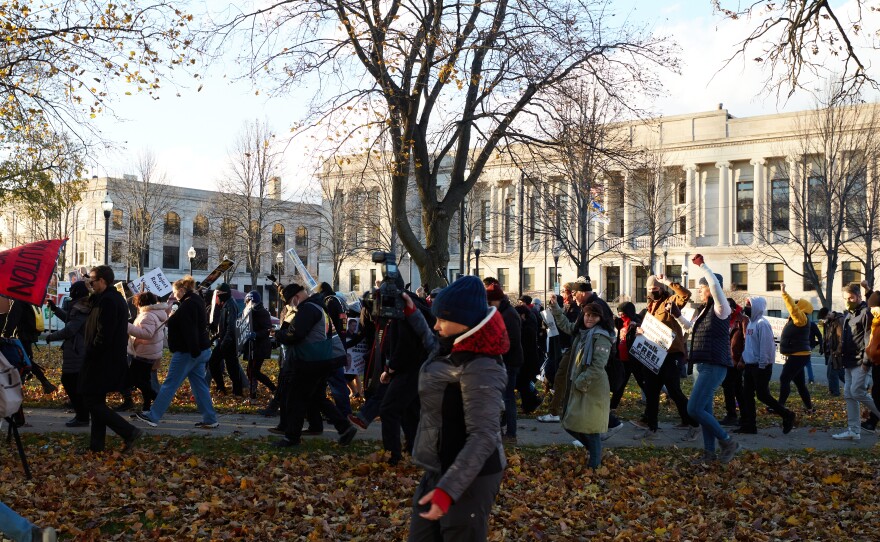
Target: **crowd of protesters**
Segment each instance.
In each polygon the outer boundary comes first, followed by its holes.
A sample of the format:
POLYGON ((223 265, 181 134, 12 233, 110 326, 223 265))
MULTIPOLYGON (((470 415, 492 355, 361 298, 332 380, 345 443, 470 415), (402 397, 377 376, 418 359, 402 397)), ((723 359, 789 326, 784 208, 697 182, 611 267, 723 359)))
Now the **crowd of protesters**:
MULTIPOLYGON (((335 427, 340 445, 350 444, 358 432, 380 418, 388 465, 396 465, 408 456, 425 471, 415 493, 410 529, 410 540, 486 539, 489 515, 506 464, 504 446, 517 443, 517 411, 529 415, 547 400, 548 413, 537 418, 540 422, 559 423, 586 452, 586 467, 595 469, 601 466, 603 442, 625 426, 616 413, 631 378, 640 389, 644 408, 634 439, 647 442, 657 437, 661 393, 676 407, 683 442, 702 437, 703 449, 693 463, 731 462, 740 447, 734 435, 757 433, 756 397, 780 421, 783 435, 794 429, 799 416, 786 403, 793 383, 807 415, 813 408, 806 376, 812 350, 818 345, 826 360, 829 392, 837 396, 842 382, 848 426, 833 439, 858 441, 863 431, 874 432, 880 418, 878 385, 868 394, 872 378, 880 378, 880 296, 864 283, 844 286, 845 311, 820 310, 825 336, 811 320, 813 306, 805 299, 793 299, 782 284, 782 298, 789 316, 779 338, 778 353, 784 357, 778 399, 772 396, 769 385, 777 351, 764 297, 749 296, 742 306, 724 294, 724 280, 697 254, 692 261, 701 274, 696 292, 662 275, 647 277, 647 306, 640 312, 626 300, 613 312, 585 276, 565 284, 559 296, 551 295, 544 312, 540 300, 524 295, 514 304, 495 278, 461 277, 441 290, 411 292, 398 276, 390 280, 404 308, 392 317, 377 308, 390 305, 378 286, 362 296, 360 312, 351 314, 326 282, 313 294, 299 284, 277 285, 283 311, 276 331, 257 291, 248 292, 241 312, 226 283, 206 292, 189 276, 174 282, 172 296, 165 302, 146 291, 130 299, 135 315, 114 285, 113 269, 100 265, 70 288, 70 305, 50 308, 66 325, 45 339, 62 342, 62 383, 74 414, 68 427, 90 426, 89 450, 103 452, 107 426, 123 439, 123 453, 132 449, 144 432, 117 412, 137 409, 131 419, 157 427, 185 379, 203 419, 195 426, 209 430, 219 426, 210 391, 227 395, 226 377, 233 395, 256 404, 260 384, 271 394, 260 414, 280 417, 272 432, 283 436, 272 444, 281 449, 300 446, 303 435, 321 435, 325 421, 335 427), (641 363, 633 348, 648 317, 669 329, 672 339, 657 366, 641 363), (262 370, 273 354, 272 340, 279 346, 277 379, 262 370), (363 342, 364 369, 352 371, 351 349, 363 342), (725 417, 717 419, 713 407, 718 387, 724 391, 725 417), (166 347, 172 355, 161 385, 158 373, 166 347), (124 401, 114 411, 106 403, 110 393, 120 393, 124 401), (689 397, 681 388, 682 378, 695 374, 689 397), (350 401, 363 393, 364 403, 353 413, 350 401), (142 403, 135 409, 132 390, 138 390, 142 403), (871 414, 862 421, 861 406, 871 414), (348 317, 358 320, 349 331, 348 317)), ((20 339, 29 356, 38 337, 29 305, 13 301, 4 314, 3 335, 20 339)), ((57 390, 36 363, 32 370, 46 394, 57 390)))

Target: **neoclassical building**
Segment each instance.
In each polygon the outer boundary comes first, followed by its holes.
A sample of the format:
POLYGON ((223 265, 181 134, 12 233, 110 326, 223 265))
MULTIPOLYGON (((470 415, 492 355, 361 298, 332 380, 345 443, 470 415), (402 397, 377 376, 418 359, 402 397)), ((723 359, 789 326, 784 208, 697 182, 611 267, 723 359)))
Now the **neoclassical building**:
MULTIPOLYGON (((648 270, 651 237, 646 230, 645 209, 633 189, 632 170, 609 173, 597 201, 605 208, 588 226, 594 257, 588 265, 594 288, 610 301, 633 300, 638 304, 645 302, 645 281, 652 271, 682 278, 693 287, 699 277, 688 266, 693 255, 701 252, 712 269, 725 277, 725 289, 736 283, 738 291, 767 296, 770 315, 782 315, 784 310, 779 289, 783 282, 791 294, 808 298, 817 309, 821 305, 812 284, 790 268, 802 265, 803 257, 796 244, 783 241, 799 228, 800 181, 808 194, 816 175, 811 158, 802 151, 808 117, 813 111, 736 118, 720 106, 717 110, 659 118, 649 122, 624 124, 618 128, 631 145, 652 148, 658 154, 662 179, 670 188, 665 207, 657 211, 667 225, 661 238, 654 240, 654 270, 648 270)), ((554 266, 554 241, 541 226, 536 212, 549 198, 566 202, 573 198, 572 189, 539 163, 527 169, 513 163, 507 154, 501 154, 488 163, 467 202, 478 222, 466 232, 465 272, 497 276, 509 293, 517 293, 521 273, 524 292, 543 298, 552 291, 556 282, 575 279, 575 267, 563 252, 554 266), (476 271, 472 239, 479 234, 483 243, 478 267, 476 271), (519 265, 518 221, 523 221, 522 269, 519 265), (527 177, 532 180, 520 191, 520 185, 527 177)), ((340 289, 362 291, 382 274, 366 252, 347 258, 340 272, 340 289)), ((836 293, 842 284, 863 279, 862 263, 842 252, 833 282, 836 293)), ((364 165, 353 159, 350 165, 325 171, 322 182, 344 187, 347 177, 363 177, 364 165)), ((450 232, 449 278, 461 272, 458 227, 450 232)), ((421 283, 417 271, 405 257, 400 264, 404 278, 412 277, 413 290, 421 283)), ((853 205, 867 206, 865 191, 860 192, 853 205)), ((441 193, 449 170, 440 169, 441 193)), ((382 192, 377 174, 373 191, 382 192)), ((329 257, 322 253, 322 267, 329 257)), ((858 245, 847 247, 857 253, 858 245)))

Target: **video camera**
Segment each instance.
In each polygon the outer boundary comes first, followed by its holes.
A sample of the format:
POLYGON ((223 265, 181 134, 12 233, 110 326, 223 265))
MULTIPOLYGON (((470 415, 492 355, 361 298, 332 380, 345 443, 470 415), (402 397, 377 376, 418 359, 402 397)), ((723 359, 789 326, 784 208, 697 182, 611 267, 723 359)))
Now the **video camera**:
POLYGON ((374 315, 379 318, 403 319, 405 315, 404 313, 405 303, 401 296, 403 292, 397 285, 397 281, 400 277, 395 254, 379 251, 372 253, 372 262, 382 264, 382 269, 383 279, 379 287, 379 303, 374 303, 374 315))

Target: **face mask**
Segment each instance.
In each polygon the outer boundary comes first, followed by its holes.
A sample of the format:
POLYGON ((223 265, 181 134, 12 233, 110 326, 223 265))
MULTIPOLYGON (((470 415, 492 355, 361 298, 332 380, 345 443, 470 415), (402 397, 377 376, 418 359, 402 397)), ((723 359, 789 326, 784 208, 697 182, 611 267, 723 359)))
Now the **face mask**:
POLYGON ((750 318, 752 313, 751 306, 746 306, 743 310, 743 314, 748 317, 750 318))
POLYGON ((846 306, 849 311, 853 311, 854 310, 858 307, 860 303, 856 302, 848 302, 850 301, 846 302, 846 306))
POLYGON ((659 301, 662 297, 662 293, 658 291, 651 291, 653 292, 648 292, 652 300, 659 301))

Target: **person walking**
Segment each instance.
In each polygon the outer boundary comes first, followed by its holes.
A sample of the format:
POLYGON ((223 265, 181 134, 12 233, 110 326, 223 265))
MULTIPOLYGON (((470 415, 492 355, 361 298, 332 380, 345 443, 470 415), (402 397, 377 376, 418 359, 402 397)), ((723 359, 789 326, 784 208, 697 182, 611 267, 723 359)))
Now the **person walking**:
POLYGON ((262 383, 273 395, 276 390, 276 386, 269 376, 262 372, 263 362, 271 357, 271 346, 270 331, 272 330, 271 315, 263 305, 259 292, 252 290, 245 295, 245 313, 249 315, 251 322, 251 334, 244 351, 244 358, 247 362, 247 376, 250 384, 249 397, 249 403, 254 404, 257 399, 258 384, 262 383))
POLYGON ((688 402, 687 413, 701 425, 703 436, 703 454, 696 460, 697 464, 718 460, 724 463, 729 463, 741 446, 721 427, 713 412, 714 395, 726 376, 728 368, 732 366, 729 327, 731 309, 723 290, 722 277, 712 272, 706 264, 702 255, 697 253, 691 261, 705 274, 699 281, 698 300, 704 305, 690 325, 691 333, 690 361, 695 364, 698 374, 688 402), (719 443, 722 452, 716 456, 716 439, 719 443))
POLYGON ((484 286, 476 276, 463 276, 439 292, 430 309, 437 320, 434 326, 438 336, 431 333, 423 316, 407 298, 406 319, 419 333, 430 354, 420 371, 419 390, 422 408, 413 454, 413 461, 425 470, 413 498, 408 541, 413 542, 447 542, 487 540, 490 513, 500 486, 506 462, 498 421, 501 417, 507 374, 501 356, 510 349, 504 321, 495 307, 488 306, 484 286))
POLYGON ((0 337, 13 337, 19 339, 31 363, 29 370, 40 382, 44 394, 51 394, 57 391, 57 386, 51 383, 46 375, 44 370, 34 359, 33 346, 39 339, 40 332, 37 330, 35 310, 39 310, 35 306, 20 300, 11 300, 11 306, 6 315, 6 319, 0 337))
POLYGON ((239 308, 231 296, 231 289, 227 283, 221 283, 217 288, 217 297, 219 312, 216 316, 217 328, 215 339, 216 344, 209 360, 209 369, 217 390, 221 395, 225 395, 227 391, 223 375, 223 369, 224 363, 232 385, 232 394, 237 397, 243 397, 242 371, 238 356, 236 333, 236 326, 239 315, 239 308))
POLYGON ((509 350, 503 354, 503 358, 508 377, 507 387, 505 391, 505 410, 502 428, 504 432, 503 437, 507 443, 515 444, 517 435, 517 415, 516 388, 518 376, 523 363, 523 354, 521 336, 521 320, 497 280, 491 277, 487 277, 483 280, 486 290, 488 304, 497 308, 504 321, 508 336, 509 350))
POLYGON ((142 396, 142 404, 141 411, 149 410, 157 394, 153 389, 151 379, 151 372, 154 366, 160 362, 164 351, 164 341, 167 331, 165 327, 168 317, 168 305, 160 302, 153 292, 145 291, 134 296, 133 303, 138 310, 138 314, 134 322, 128 324, 129 341, 128 346, 128 353, 130 360, 128 375, 128 386, 138 389, 142 396))
POLYGON ((57 538, 57 534, 54 528, 50 527, 43 528, 39 527, 13 510, 4 503, 0 502, 0 532, 11 539, 14 542, 56 542, 57 538))
POLYGON ((792 429, 796 420, 795 413, 785 408, 771 395, 769 386, 776 354, 775 340, 770 323, 764 316, 767 301, 762 297, 748 297, 743 313, 748 319, 742 356, 744 366, 743 391, 740 404, 741 424, 734 432, 740 434, 757 434, 755 395, 765 405, 782 417, 783 434, 788 434, 792 429))
POLYGON ((206 372, 206 365, 211 352, 204 299, 195 291, 195 282, 192 276, 187 275, 172 284, 174 295, 178 302, 178 308, 167 320, 169 348, 172 355, 167 375, 150 409, 146 411, 136 413, 134 417, 151 427, 156 427, 169 407, 177 391, 183 382, 187 378, 198 409, 203 420, 195 424, 196 428, 213 429, 219 426, 212 402, 206 372))
POLYGON ((127 355, 129 309, 124 297, 113 285, 115 276, 111 267, 102 265, 91 269, 88 278, 92 291, 89 315, 85 325, 85 354, 77 388, 83 393, 83 402, 90 415, 91 425, 89 449, 94 452, 104 451, 107 426, 124 440, 123 452, 128 452, 142 435, 142 431, 128 422, 106 405, 106 394, 120 390, 124 382, 128 364, 127 355))
POLYGON ((812 305, 807 299, 800 299, 796 301, 786 292, 786 284, 781 284, 781 290, 783 299, 786 309, 789 313, 789 317, 781 333, 779 341, 779 352, 785 356, 785 361, 780 378, 780 390, 779 403, 784 407, 791 390, 791 383, 794 383, 799 393, 807 414, 813 413, 813 409, 809 389, 805 381, 805 366, 811 362, 810 331, 809 315, 814 311, 812 305))
POLYGON ((845 317, 841 314, 824 307, 819 312, 819 318, 824 321, 823 332, 823 344, 826 367, 827 383, 830 395, 836 397, 841 395, 841 387, 845 382, 845 369, 842 362, 840 346, 842 335, 842 327, 845 317))
POLYGON ((66 311, 58 307, 50 300, 49 307, 60 320, 65 323, 64 327, 47 335, 46 340, 47 344, 59 340, 63 341, 62 346, 62 371, 61 382, 68 397, 75 414, 74 418, 64 423, 68 427, 84 427, 89 425, 89 413, 83 401, 83 397, 79 385, 80 374, 84 361, 86 348, 85 339, 85 324, 90 313, 89 292, 85 281, 77 281, 71 285, 69 293, 71 301, 70 308, 66 311))

